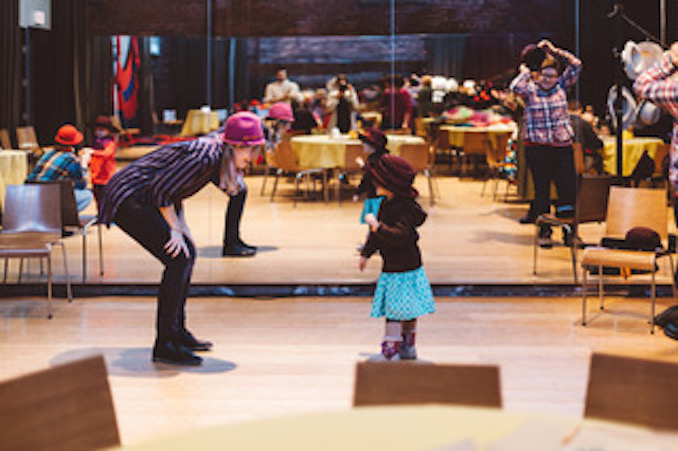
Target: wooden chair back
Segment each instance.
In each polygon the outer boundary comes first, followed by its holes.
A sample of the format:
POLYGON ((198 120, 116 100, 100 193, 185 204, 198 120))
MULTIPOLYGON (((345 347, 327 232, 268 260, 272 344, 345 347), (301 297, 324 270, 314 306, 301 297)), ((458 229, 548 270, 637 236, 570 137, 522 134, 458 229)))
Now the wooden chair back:
POLYGON ((616 177, 609 175, 604 175, 582 174, 579 178, 576 219, 577 223, 596 222, 602 222, 606 219, 610 188, 616 177))
POLYGON ((576 174, 580 175, 586 173, 586 166, 584 156, 584 152, 583 147, 581 143, 572 143, 573 151, 574 165, 576 174))
POLYGON ((0 149, 12 149, 11 141, 10 137, 9 130, 5 129, 0 129, 0 149))
POLYGON ((354 406, 414 404, 434 403, 489 407, 502 407, 499 367, 495 366, 421 364, 412 365, 395 362, 362 362, 357 364, 354 395, 354 406))
POLYGON ((488 134, 484 132, 464 132, 464 143, 463 148, 464 154, 469 155, 487 155, 488 151, 491 147, 488 134))
POLYGON ((350 144, 346 146, 345 153, 344 163, 342 168, 341 168, 343 172, 360 172, 364 168, 357 163, 357 159, 360 158, 362 159, 364 163, 367 161, 368 153, 362 144, 350 144))
POLYGON ((286 133, 282 136, 280 141, 272 153, 272 158, 273 166, 287 172, 298 172, 299 170, 298 161, 291 144, 290 140, 292 135, 286 133))
POLYGON ((37 137, 33 126, 24 126, 22 127, 17 127, 16 132, 18 145, 19 149, 34 152, 41 150, 40 145, 38 143, 37 137))
POLYGON ((654 156, 655 168, 655 172, 654 170, 655 175, 661 175, 663 167, 664 159, 669 155, 670 151, 671 144, 667 143, 663 143, 658 145, 654 156))
POLYGON ((491 167, 503 167, 505 161, 508 144, 511 134, 507 132, 508 133, 498 133, 494 134, 494 140, 489 139, 489 135, 488 134, 487 153, 487 164, 491 167))
POLYGON ((424 143, 419 143, 417 144, 402 144, 399 148, 399 156, 406 160, 413 168, 417 172, 422 172, 430 168, 431 162, 431 157, 428 144, 424 143))
POLYGON ((2 219, 3 232, 19 233, 38 232, 54 233, 58 238, 61 234, 62 226, 61 211, 59 207, 59 188, 55 185, 43 185, 25 184, 23 185, 8 185, 6 188, 4 208, 2 219))
POLYGON ((594 353, 591 358, 589 379, 585 405, 585 417, 597 418, 668 430, 678 430, 678 416, 675 414, 678 408, 678 363, 657 361, 594 353))
POLYGON ((114 409, 107 378, 105 364, 102 356, 96 356, 67 364, 58 366, 9 381, 0 383, 0 421, 2 425, 0 429, 0 448, 6 451, 34 449, 81 451, 119 446, 120 442, 114 409))
POLYGON ((635 227, 646 227, 655 230, 665 244, 668 236, 667 225, 668 220, 666 194, 665 189, 640 188, 631 188, 616 186, 611 186, 606 221, 606 236, 613 238, 624 238, 628 230, 635 227))

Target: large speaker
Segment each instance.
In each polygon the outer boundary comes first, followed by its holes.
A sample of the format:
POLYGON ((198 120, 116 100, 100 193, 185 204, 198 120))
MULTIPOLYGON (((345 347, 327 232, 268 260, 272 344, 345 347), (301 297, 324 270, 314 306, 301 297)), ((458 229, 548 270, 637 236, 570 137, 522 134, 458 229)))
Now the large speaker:
POLYGON ((35 28, 47 30, 51 30, 51 0, 19 0, 19 25, 23 28, 35 28))

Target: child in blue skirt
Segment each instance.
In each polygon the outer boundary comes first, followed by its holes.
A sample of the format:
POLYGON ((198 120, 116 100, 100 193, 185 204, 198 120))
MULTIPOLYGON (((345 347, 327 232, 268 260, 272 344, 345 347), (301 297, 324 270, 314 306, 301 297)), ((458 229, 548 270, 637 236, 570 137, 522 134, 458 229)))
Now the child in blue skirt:
POLYGON ((416 229, 422 225, 427 215, 415 199, 419 193, 412 187, 415 172, 405 159, 387 154, 367 162, 366 169, 375 184, 377 193, 385 198, 381 205, 377 216, 368 212, 365 219, 371 230, 361 252, 359 270, 364 270, 368 259, 378 250, 383 258, 382 272, 377 283, 371 314, 372 317, 386 317, 386 323, 381 355, 388 360, 407 360, 416 359, 415 339, 417 318, 428 313, 433 313, 435 309, 431 287, 422 267, 421 254, 417 243, 419 238, 416 229))

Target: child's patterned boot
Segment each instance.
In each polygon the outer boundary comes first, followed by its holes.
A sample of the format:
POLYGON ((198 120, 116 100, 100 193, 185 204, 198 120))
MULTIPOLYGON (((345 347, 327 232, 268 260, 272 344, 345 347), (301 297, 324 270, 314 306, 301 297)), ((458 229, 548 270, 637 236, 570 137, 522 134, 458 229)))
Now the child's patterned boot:
POLYGON ((403 333, 403 341, 400 347, 399 351, 399 355, 401 360, 413 360, 417 359, 417 356, 415 344, 415 332, 403 333))
POLYGON ((384 359, 391 361, 395 361, 399 360, 399 353, 401 342, 392 340, 385 340, 382 344, 382 350, 381 354, 384 359))

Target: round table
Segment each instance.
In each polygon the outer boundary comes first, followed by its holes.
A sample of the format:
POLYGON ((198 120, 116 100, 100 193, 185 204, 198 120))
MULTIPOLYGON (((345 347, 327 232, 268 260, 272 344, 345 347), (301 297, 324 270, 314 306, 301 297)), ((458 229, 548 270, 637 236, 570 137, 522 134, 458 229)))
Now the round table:
MULTIPOLYGON (((304 135, 292 137, 290 141, 292 148, 296 154, 299 166, 304 169, 319 168, 329 169, 332 168, 340 168, 344 166, 346 148, 350 145, 362 145, 362 142, 358 139, 349 138, 347 134, 336 138, 326 135, 304 135)), ((399 155, 399 149, 402 144, 416 144, 425 143, 424 139, 420 137, 408 135, 387 135, 388 142, 387 149, 394 155, 399 155)))
POLYGON ((25 151, 17 150, 0 150, 0 209, 4 208, 4 198, 7 185, 18 185, 23 184, 25 179, 28 174, 28 155, 25 151))
MULTIPOLYGON (((656 153, 659 146, 663 144, 662 140, 658 138, 646 137, 637 137, 623 140, 623 157, 622 166, 623 176, 630 176, 636 166, 644 151, 648 150, 648 155, 654 159, 656 153)), ((617 153, 616 138, 604 138, 603 163, 605 171, 611 174, 617 174, 617 153)))
POLYGON ((362 407, 344 411, 301 415, 226 425, 207 428, 124 448, 138 450, 177 450, 194 449, 207 450, 230 449, 265 450, 370 450, 381 449, 393 451, 408 450, 458 449, 463 450, 486 449, 506 450, 511 449, 567 449, 594 449, 628 449, 629 444, 642 449, 674 448, 678 434, 658 433, 643 428, 593 420, 508 412, 498 409, 431 405, 409 406, 362 407))
POLYGON ((208 133, 219 128, 219 119, 217 111, 210 111, 206 112, 199 109, 193 109, 188 111, 181 133, 181 136, 187 136, 200 135, 208 133))

